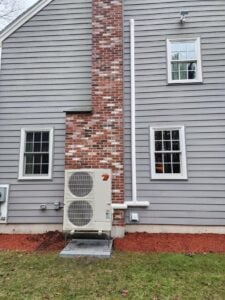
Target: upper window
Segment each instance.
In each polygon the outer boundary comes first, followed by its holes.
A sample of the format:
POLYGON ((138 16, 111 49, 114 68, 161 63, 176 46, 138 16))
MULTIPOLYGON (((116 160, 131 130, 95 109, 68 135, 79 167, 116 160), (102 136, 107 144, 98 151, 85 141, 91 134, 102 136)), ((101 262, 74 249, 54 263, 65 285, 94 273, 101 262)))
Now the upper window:
POLYGON ((151 165, 151 171, 152 179, 187 179, 186 160, 185 142, 184 131, 184 126, 166 127, 162 127, 150 127, 150 135, 151 165))
POLYGON ((201 58, 200 49, 200 37, 195 39, 177 40, 167 40, 168 67, 168 83, 189 83, 202 82, 201 58))
POLYGON ((19 179, 50 179, 52 171, 52 156, 53 134, 53 129, 30 130, 22 129, 21 134, 21 145, 19 175, 19 179))

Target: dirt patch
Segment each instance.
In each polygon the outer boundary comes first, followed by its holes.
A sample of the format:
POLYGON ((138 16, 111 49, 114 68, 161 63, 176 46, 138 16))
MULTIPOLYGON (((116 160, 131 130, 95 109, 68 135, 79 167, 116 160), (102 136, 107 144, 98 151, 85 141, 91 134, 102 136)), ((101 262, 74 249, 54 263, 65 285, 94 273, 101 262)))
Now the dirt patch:
POLYGON ((114 248, 121 251, 142 252, 154 252, 161 253, 165 252, 176 253, 225 253, 225 235, 213 234, 160 234, 138 233, 128 233, 124 238, 120 239, 115 239, 114 244, 114 248))
POLYGON ((38 251, 59 251, 63 249, 66 243, 65 239, 62 233, 58 232, 59 231, 55 231, 53 232, 48 232, 44 234, 38 234, 34 235, 26 234, 0 234, 0 250, 8 250, 25 251, 29 252, 38 251))

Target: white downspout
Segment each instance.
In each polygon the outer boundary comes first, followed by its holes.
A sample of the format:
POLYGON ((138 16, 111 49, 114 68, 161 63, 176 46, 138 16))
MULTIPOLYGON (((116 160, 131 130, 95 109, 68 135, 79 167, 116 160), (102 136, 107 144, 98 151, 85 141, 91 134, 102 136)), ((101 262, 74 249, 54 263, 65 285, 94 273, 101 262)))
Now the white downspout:
POLYGON ((150 206, 148 201, 138 201, 137 198, 137 193, 136 170, 136 104, 135 81, 135 28, 134 19, 131 19, 130 22, 130 71, 131 93, 131 152, 132 174, 132 201, 128 201, 123 204, 112 204, 113 209, 128 209, 126 208, 130 206, 137 207, 146 207, 150 206))

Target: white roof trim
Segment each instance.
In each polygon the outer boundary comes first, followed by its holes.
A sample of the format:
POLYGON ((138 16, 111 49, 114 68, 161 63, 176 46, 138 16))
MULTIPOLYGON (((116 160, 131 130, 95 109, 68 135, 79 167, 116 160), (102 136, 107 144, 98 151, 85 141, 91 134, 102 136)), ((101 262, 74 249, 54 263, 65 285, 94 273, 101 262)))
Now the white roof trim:
POLYGON ((42 9, 46 6, 51 2, 54 0, 41 0, 32 6, 21 15, 17 18, 4 29, 2 30, 4 31, 0 32, 0 43, 8 37, 20 27, 29 20, 35 15, 42 9))

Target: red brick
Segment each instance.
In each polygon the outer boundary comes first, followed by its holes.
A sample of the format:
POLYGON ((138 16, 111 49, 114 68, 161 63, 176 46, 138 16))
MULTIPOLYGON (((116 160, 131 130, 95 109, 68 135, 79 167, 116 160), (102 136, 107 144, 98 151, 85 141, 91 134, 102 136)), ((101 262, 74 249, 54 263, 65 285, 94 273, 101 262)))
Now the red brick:
MULTIPOLYGON (((92 19, 92 43, 93 47, 92 54, 92 113, 82 113, 84 114, 68 113, 66 117, 65 165, 66 169, 93 168, 108 168, 112 169, 113 175, 112 186, 113 190, 119 190, 118 193, 112 193, 112 198, 113 202, 120 203, 124 203, 124 180, 123 145, 123 41, 122 30, 123 26, 122 21, 122 0, 92 0, 92 7, 93 14, 92 19), (97 18, 100 14, 103 18, 97 18)), ((124 225, 124 211, 116 211, 114 215, 114 224, 120 226, 124 225)))

